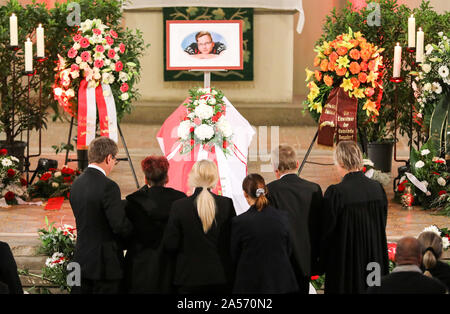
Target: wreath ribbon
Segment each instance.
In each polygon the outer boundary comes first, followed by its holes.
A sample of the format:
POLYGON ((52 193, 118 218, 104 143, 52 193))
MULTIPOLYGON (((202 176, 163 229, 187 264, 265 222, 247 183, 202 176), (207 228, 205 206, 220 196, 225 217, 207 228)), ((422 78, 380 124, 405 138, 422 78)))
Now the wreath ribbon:
POLYGON ((87 149, 92 140, 95 139, 96 127, 96 115, 98 110, 99 116, 100 134, 113 140, 117 143, 118 141, 117 118, 115 102, 109 85, 100 84, 95 88, 89 87, 87 82, 84 78, 80 83, 78 94, 78 125, 77 148, 80 150, 87 149))

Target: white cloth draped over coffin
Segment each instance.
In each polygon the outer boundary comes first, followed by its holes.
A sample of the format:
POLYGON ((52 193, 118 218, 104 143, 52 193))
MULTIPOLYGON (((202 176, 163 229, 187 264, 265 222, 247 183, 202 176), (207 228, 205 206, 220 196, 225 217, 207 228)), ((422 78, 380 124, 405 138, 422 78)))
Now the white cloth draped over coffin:
POLYGON ((202 7, 220 7, 224 8, 228 7, 235 8, 259 8, 281 10, 297 10, 299 13, 299 19, 296 32, 301 33, 304 25, 305 17, 302 5, 302 0, 225 0, 227 1, 219 0, 173 0, 169 1, 165 0, 132 0, 124 4, 123 9, 128 10, 156 7, 160 8, 165 7, 191 7, 195 6, 202 7))
MULTIPOLYGON (((242 190, 242 184, 243 180, 247 174, 247 164, 248 150, 255 132, 249 123, 236 109, 226 97, 223 97, 226 107, 226 111, 225 116, 234 130, 232 139, 233 145, 231 155, 225 156, 221 148, 216 146, 214 155, 217 162, 219 173, 222 195, 232 198, 234 206, 238 215, 246 211, 249 207, 242 190)), ((192 192, 188 185, 188 175, 194 163, 199 160, 207 159, 211 157, 211 153, 203 149, 203 146, 197 144, 195 152, 182 155, 180 153, 181 144, 178 142, 177 131, 178 126, 187 113, 186 106, 180 105, 166 120, 158 133, 157 137, 160 147, 164 154, 169 160, 170 165, 169 172, 169 181, 167 186, 184 192, 190 195, 192 192)))

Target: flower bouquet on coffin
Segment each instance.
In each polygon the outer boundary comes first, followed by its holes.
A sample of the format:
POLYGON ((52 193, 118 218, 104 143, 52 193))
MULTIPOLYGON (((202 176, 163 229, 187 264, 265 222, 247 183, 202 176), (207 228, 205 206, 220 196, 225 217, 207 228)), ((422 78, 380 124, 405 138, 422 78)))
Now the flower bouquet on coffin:
POLYGON ((78 31, 73 37, 73 43, 63 55, 59 55, 59 59, 56 71, 54 90, 54 97, 66 112, 78 119, 77 149, 86 149, 89 144, 95 137, 97 122, 96 111, 99 115, 98 119, 101 136, 107 136, 117 142, 117 117, 121 118, 125 112, 131 112, 131 100, 137 98, 137 90, 132 88, 138 77, 135 52, 128 53, 126 46, 123 42, 124 38, 119 37, 118 33, 107 26, 99 19, 89 20, 82 22, 78 31))
POLYGON ((22 174, 18 171, 19 163, 19 159, 13 156, 7 156, 8 153, 6 149, 0 149, 0 191, 2 198, 0 201, 0 206, 15 205, 20 203, 23 204, 28 197, 27 188, 27 184, 26 180, 22 178, 22 174))
POLYGON ((320 45, 316 46, 314 51, 318 53, 314 60, 314 66, 320 68, 313 71, 306 68, 308 87, 310 91, 304 104, 314 118, 319 124, 319 132, 318 143, 333 146, 334 135, 337 134, 337 140, 357 140, 357 127, 365 126, 376 122, 380 110, 382 93, 382 78, 383 60, 380 54, 384 49, 369 43, 360 32, 353 32, 349 27, 349 32, 338 36, 331 42, 325 41, 320 45))
POLYGON ((39 175, 39 180, 31 186, 30 185, 29 191, 30 197, 34 198, 38 198, 47 199, 57 197, 64 197, 65 199, 69 199, 71 186, 76 177, 80 175, 80 170, 75 170, 65 166, 60 170, 51 167, 48 171, 39 175))
POLYGON ((177 133, 179 138, 179 141, 182 145, 180 149, 181 154, 185 154, 191 152, 197 144, 211 151, 216 147, 220 148, 226 156, 231 154, 230 149, 233 147, 231 139, 233 135, 232 128, 225 115, 226 111, 226 106, 223 99, 224 96, 222 92, 214 88, 199 88, 189 90, 190 97, 184 105, 187 109, 187 114, 183 121, 179 124, 177 133))
POLYGON ((424 132, 428 132, 432 141, 433 149, 438 153, 439 157, 443 157, 445 152, 450 156, 450 140, 446 135, 448 128, 450 93, 450 39, 445 36, 439 32, 440 40, 437 44, 427 44, 423 62, 421 65, 421 70, 417 78, 418 84, 413 83, 414 93, 419 105, 415 113, 417 123, 424 126, 424 132))

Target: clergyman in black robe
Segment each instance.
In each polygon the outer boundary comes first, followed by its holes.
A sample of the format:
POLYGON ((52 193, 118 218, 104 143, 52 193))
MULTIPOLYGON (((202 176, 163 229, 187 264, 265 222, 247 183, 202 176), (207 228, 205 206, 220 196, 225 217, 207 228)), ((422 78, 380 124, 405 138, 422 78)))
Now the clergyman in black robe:
POLYGON ((386 233, 387 213, 388 204, 385 192, 381 184, 366 177, 360 169, 362 165, 362 155, 356 143, 349 141, 339 142, 335 152, 335 160, 338 171, 343 177, 342 182, 331 186, 325 191, 322 218, 321 264, 325 273, 325 293, 337 293, 341 294, 360 293, 365 293, 368 287, 367 280, 368 275, 375 269, 371 266, 368 271, 368 263, 378 263, 381 277, 388 274, 388 257, 386 233))

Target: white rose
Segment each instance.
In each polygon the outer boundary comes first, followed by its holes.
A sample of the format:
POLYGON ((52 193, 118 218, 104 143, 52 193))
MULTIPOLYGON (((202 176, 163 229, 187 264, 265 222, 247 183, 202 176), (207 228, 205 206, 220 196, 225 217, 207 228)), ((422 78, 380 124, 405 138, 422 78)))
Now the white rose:
POLYGON ((440 177, 437 179, 437 183, 442 186, 445 186, 446 184, 446 180, 444 178, 440 177))
POLYGON ((53 182, 52 185, 52 187, 57 188, 59 187, 59 184, 57 182, 53 182))
POLYGON ((98 73, 94 73, 93 77, 95 81, 96 80, 100 80, 101 79, 101 75, 98 71, 98 73))
POLYGON ((121 71, 119 74, 119 80, 123 82, 126 82, 128 79, 128 74, 125 72, 121 71))
POLYGON ((216 103, 216 99, 213 97, 211 97, 208 102, 210 103, 208 104, 215 105, 216 103))
POLYGON ((422 64, 422 69, 425 73, 429 73, 431 70, 431 65, 429 64, 422 64))
POLYGON ((202 140, 207 140, 211 139, 214 135, 214 129, 210 126, 206 124, 199 125, 201 126, 196 127, 194 132, 198 139, 202 140))
POLYGON ((415 168, 419 169, 423 167, 425 165, 423 161, 419 161, 415 163, 415 168))
MULTIPOLYGON (((108 78, 108 82, 109 84, 113 84, 115 80, 115 79, 114 75, 110 74, 108 78)), ((123 100, 125 100, 124 98, 123 100)))
POLYGON ((103 73, 102 76, 102 82, 103 84, 107 84, 108 86, 109 82, 109 78, 110 74, 108 73, 103 73))
POLYGON ((77 64, 83 63, 82 62, 82 58, 79 56, 75 58, 77 59, 75 60, 77 64))
POLYGON ((219 130, 223 135, 225 137, 229 137, 233 134, 231 126, 225 117, 222 116, 218 121, 217 124, 217 126, 219 130))
POLYGON ((121 100, 125 101, 129 99, 129 94, 127 93, 122 93, 120 97, 121 99, 121 100))
POLYGON ((186 140, 190 135, 191 121, 189 120, 184 120, 186 121, 182 121, 178 127, 177 133, 178 137, 182 139, 182 140, 186 140))
POLYGON ((59 171, 54 173, 54 177, 56 178, 61 176, 61 172, 59 171))
POLYGON ((213 116, 214 112, 213 108, 212 107, 205 104, 200 104, 200 105, 196 107, 194 111, 197 116, 202 120, 211 118, 213 116))
POLYGON ((369 159, 363 159, 363 164, 366 165, 373 167, 374 167, 374 163, 369 159))
POLYGON ((426 149, 425 149, 421 151, 421 155, 424 156, 428 155, 430 152, 430 150, 426 149))

